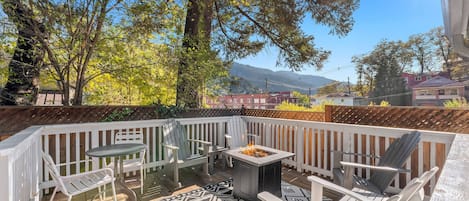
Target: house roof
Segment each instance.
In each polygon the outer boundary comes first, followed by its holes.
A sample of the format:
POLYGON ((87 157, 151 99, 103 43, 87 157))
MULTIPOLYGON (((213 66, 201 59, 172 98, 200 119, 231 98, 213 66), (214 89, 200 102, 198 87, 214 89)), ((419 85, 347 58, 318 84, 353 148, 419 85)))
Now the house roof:
POLYGON ((439 87, 448 85, 455 86, 460 86, 458 85, 454 85, 460 82, 458 82, 441 76, 437 76, 425 81, 418 84, 413 87, 415 88, 432 87, 439 87))
POLYGON ((351 95, 347 93, 333 93, 326 95, 326 97, 351 97, 351 95))

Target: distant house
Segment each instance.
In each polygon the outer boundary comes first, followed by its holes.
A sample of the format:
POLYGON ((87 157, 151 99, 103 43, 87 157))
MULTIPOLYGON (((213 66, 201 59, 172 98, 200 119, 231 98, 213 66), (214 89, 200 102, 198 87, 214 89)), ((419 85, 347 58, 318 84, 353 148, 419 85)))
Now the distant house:
MULTIPOLYGON (((39 90, 37 97, 37 99, 35 105, 38 106, 59 106, 63 105, 62 100, 63 102, 63 95, 61 91, 59 90, 39 90)), ((0 94, 1 92, 3 88, 0 88, 0 94)))
POLYGON ((436 73, 428 73, 418 74, 406 73, 402 73, 401 75, 402 79, 403 77, 406 84, 407 89, 411 89, 415 86, 423 82, 431 79, 438 76, 450 79, 449 73, 445 72, 440 72, 436 73))
POLYGON ((457 98, 463 97, 468 98, 469 82, 458 82, 447 78, 442 76, 437 76, 425 81, 420 83, 416 85, 412 88, 412 101, 414 106, 442 106, 445 101, 457 98))
POLYGON ((274 92, 267 94, 263 93, 257 94, 237 94, 227 95, 215 97, 206 97, 205 103, 211 108, 241 108, 243 104, 245 108, 252 109, 275 109, 275 107, 285 101, 292 103, 297 103, 298 99, 294 97, 292 92, 288 91, 284 92, 274 92))
POLYGON ((320 97, 318 97, 315 102, 315 104, 319 104, 325 101, 332 102, 336 105, 353 106, 362 105, 363 101, 363 97, 359 97, 346 93, 332 93, 334 94, 330 94, 320 97))
POLYGON ((37 98, 36 105, 39 106, 59 106, 63 105, 63 95, 62 91, 58 90, 40 90, 37 98))

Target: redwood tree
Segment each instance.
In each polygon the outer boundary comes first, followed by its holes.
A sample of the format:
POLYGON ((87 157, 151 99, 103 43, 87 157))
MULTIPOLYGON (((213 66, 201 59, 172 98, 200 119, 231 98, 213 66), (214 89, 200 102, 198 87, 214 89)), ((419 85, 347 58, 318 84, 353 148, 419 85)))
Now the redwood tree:
POLYGON ((265 47, 277 47, 279 51, 277 58, 277 65, 287 65, 291 70, 298 71, 308 66, 320 69, 331 52, 315 46, 313 36, 304 32, 301 26, 314 26, 314 24, 304 24, 304 18, 309 15, 317 24, 324 25, 331 28, 330 33, 340 36, 345 36, 351 29, 353 25, 352 13, 358 8, 359 0, 323 1, 312 1, 290 0, 285 1, 275 0, 271 1, 259 0, 233 1, 229 0, 188 0, 187 13, 184 32, 183 49, 180 59, 180 65, 178 71, 177 104, 192 107, 200 106, 198 94, 202 88, 206 78, 202 72, 210 72, 209 76, 215 76, 218 69, 224 69, 220 61, 206 65, 206 59, 222 59, 226 61, 230 61, 251 55, 255 55, 265 47), (206 56, 201 56, 200 52, 204 52, 206 56))
POLYGON ((22 1, 14 0, 6 0, 2 2, 3 10, 10 20, 15 24, 17 31, 17 44, 15 48, 13 56, 8 65, 9 70, 7 83, 0 94, 0 105, 32 105, 36 103, 39 85, 39 74, 44 54, 43 50, 40 48, 40 44, 38 37, 45 35, 44 25, 34 18, 33 11, 28 8, 22 1))

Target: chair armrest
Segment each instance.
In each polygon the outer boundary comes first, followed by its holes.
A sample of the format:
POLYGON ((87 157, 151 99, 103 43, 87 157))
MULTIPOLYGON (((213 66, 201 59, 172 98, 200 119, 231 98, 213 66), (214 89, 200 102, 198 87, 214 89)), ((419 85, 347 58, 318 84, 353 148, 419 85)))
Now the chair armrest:
POLYGON ((257 137, 261 137, 255 134, 248 134, 250 133, 246 134, 246 136, 254 137, 259 138, 257 137))
POLYGON ((283 200, 279 198, 268 192, 264 191, 262 192, 257 194, 257 198, 258 198, 262 201, 281 201, 283 200))
POLYGON ((232 136, 227 134, 223 135, 226 137, 224 138, 231 139, 232 139, 232 136))
MULTIPOLYGON (((312 186, 318 186, 325 187, 332 190, 349 196, 354 198, 358 200, 364 201, 368 201, 369 199, 361 195, 343 187, 315 176, 308 176, 307 178, 311 183, 312 181, 312 186)), ((319 189, 317 190, 321 190, 323 189, 319 189)))
POLYGON ((364 168, 375 170, 391 171, 394 172, 403 173, 410 172, 410 170, 406 169, 389 167, 381 166, 375 166, 363 164, 357 163, 347 162, 341 161, 340 164, 345 167, 347 167, 364 168))
POLYGON ((169 149, 174 150, 178 150, 179 148, 179 147, 171 145, 165 144, 163 144, 161 145, 169 149))
POLYGON ((381 157, 376 155, 368 154, 358 153, 350 152, 346 152, 334 150, 330 151, 336 153, 337 153, 345 155, 351 155, 356 156, 367 157, 371 158, 380 159, 381 157))
POLYGON ((114 181, 114 170, 111 168, 102 168, 100 169, 95 170, 84 172, 85 173, 80 173, 73 175, 66 176, 62 176, 62 179, 67 180, 74 180, 75 178, 79 178, 83 176, 81 175, 87 175, 94 174, 100 172, 104 172, 108 174, 114 181))
POLYGON ((201 143, 205 145, 211 145, 212 143, 208 141, 200 140, 192 139, 188 139, 188 141, 201 143))

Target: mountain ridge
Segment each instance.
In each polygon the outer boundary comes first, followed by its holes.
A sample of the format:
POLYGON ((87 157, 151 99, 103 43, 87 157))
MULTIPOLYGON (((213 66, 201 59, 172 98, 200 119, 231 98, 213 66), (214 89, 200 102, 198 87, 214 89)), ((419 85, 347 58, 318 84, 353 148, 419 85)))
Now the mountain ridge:
MULTIPOLYGON (((267 91, 271 92, 288 91, 298 91, 305 94, 308 94, 311 87, 311 94, 315 94, 318 88, 328 84, 335 81, 321 76, 299 74, 294 72, 286 71, 273 71, 271 70, 238 63, 233 63, 232 67, 230 70, 230 75, 238 78, 244 82, 244 81, 249 83, 247 84, 263 92, 266 90, 266 80, 267 82, 267 91)), ((238 86, 232 86, 233 92, 244 92, 242 93, 250 92, 242 87, 236 88, 238 86)))

